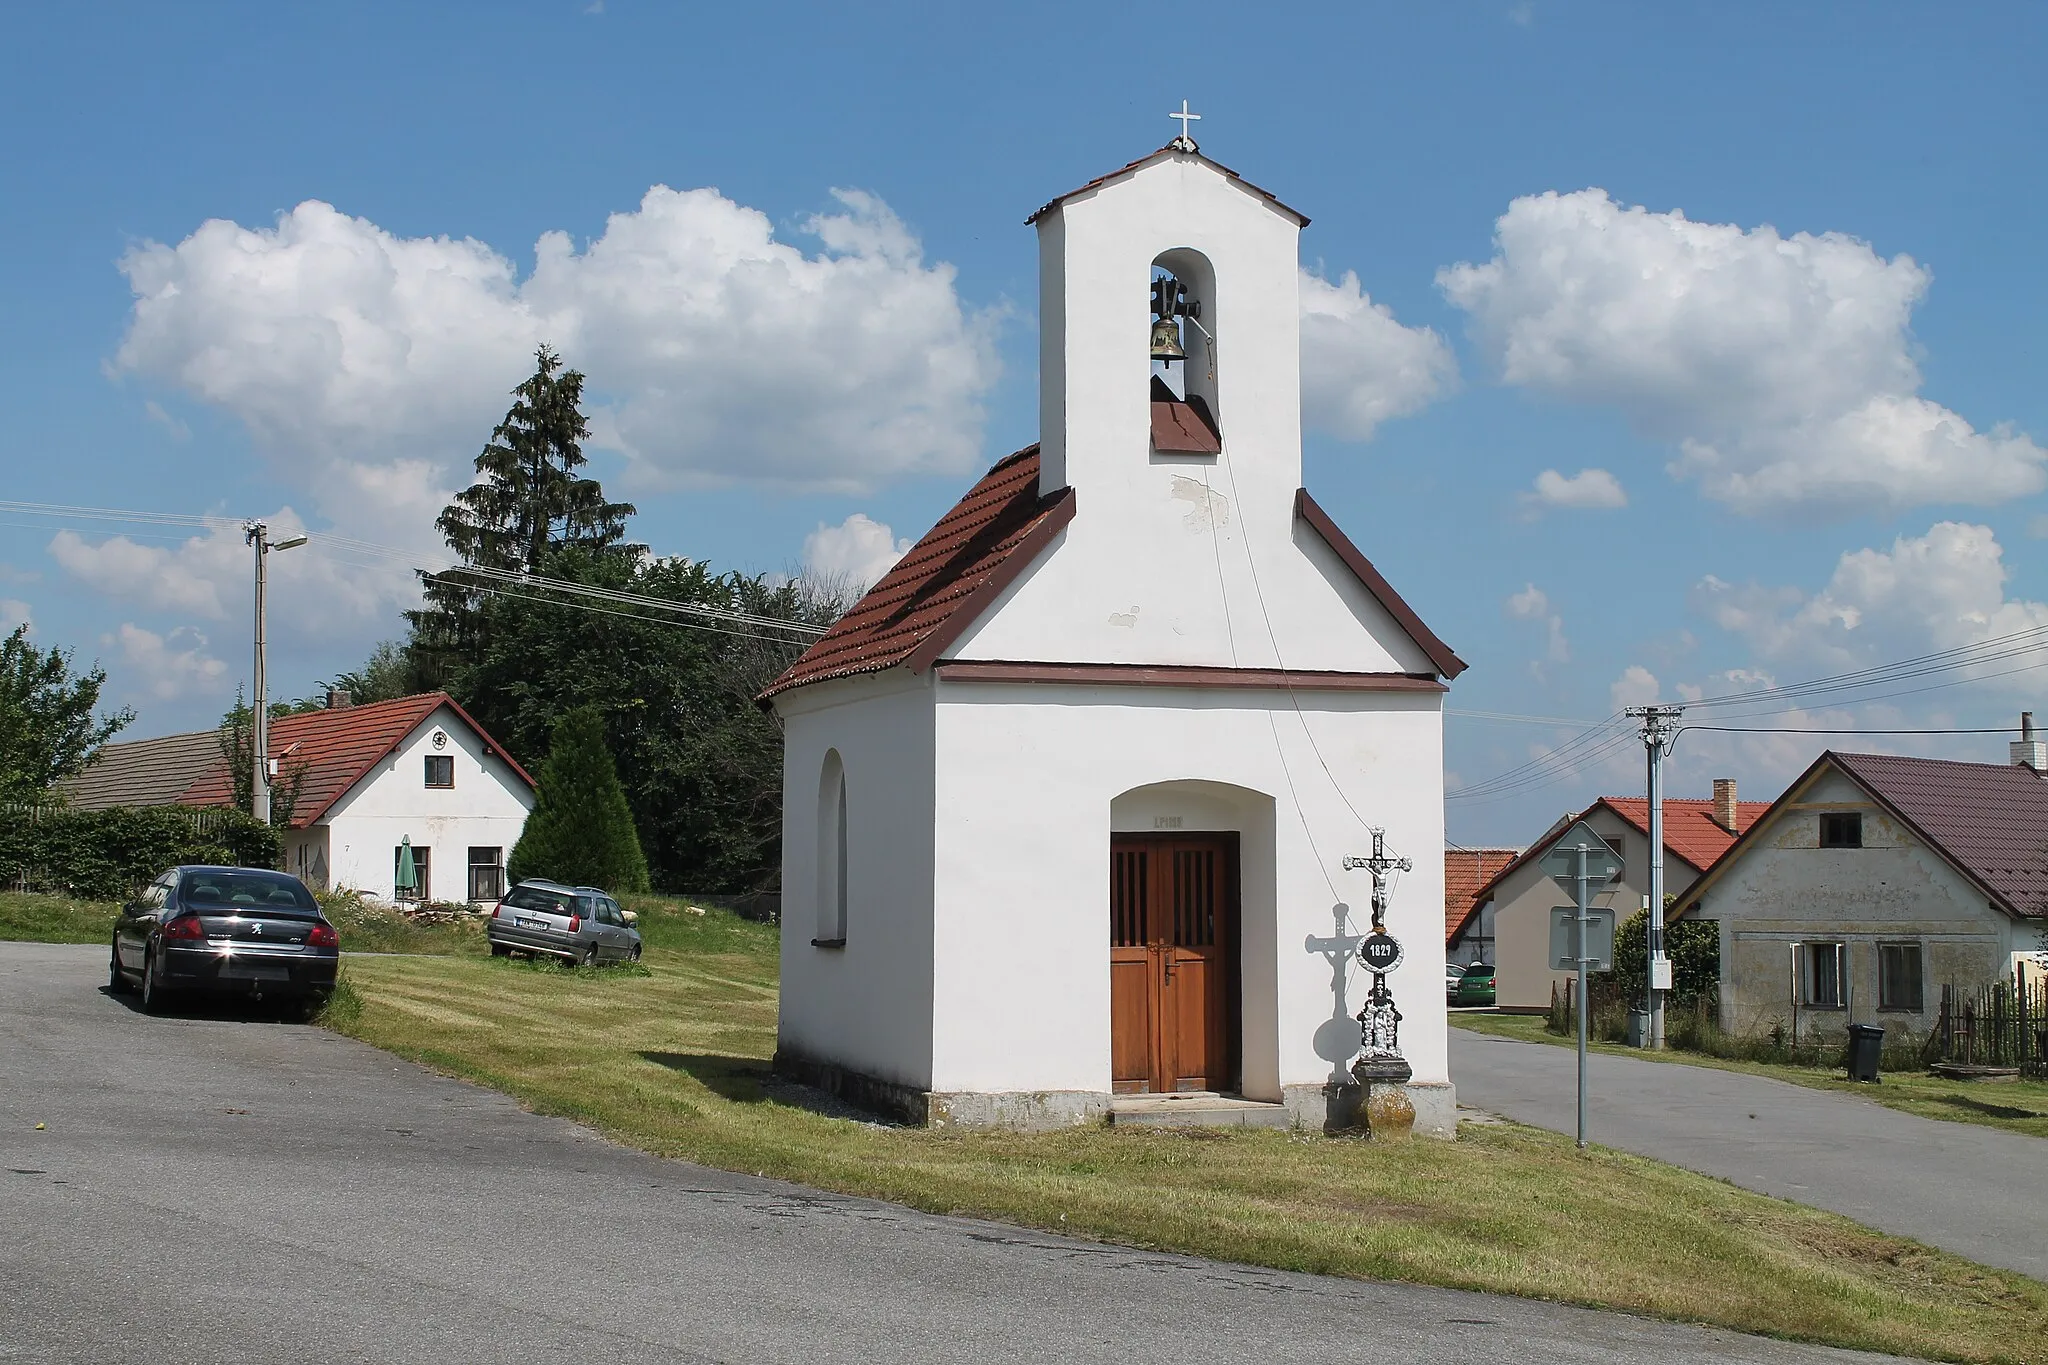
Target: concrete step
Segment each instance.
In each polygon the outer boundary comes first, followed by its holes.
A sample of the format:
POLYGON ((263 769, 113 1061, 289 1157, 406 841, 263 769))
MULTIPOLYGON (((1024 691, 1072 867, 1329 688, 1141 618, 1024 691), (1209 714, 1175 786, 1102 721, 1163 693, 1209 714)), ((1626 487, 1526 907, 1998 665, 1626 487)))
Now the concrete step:
POLYGON ((1120 1095, 1113 1097, 1110 1108, 1110 1121, 1113 1126, 1189 1127, 1247 1127, 1290 1128, 1291 1120, 1283 1105, 1206 1092, 1185 1093, 1120 1095))

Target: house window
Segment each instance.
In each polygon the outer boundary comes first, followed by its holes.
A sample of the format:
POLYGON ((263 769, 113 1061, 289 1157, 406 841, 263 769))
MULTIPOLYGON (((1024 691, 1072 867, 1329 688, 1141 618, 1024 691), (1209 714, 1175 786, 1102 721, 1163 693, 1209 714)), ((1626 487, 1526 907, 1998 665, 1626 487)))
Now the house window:
POLYGON ((398 885, 400 868, 407 846, 394 847, 393 877, 395 902, 408 904, 423 903, 431 899, 430 886, 430 848, 422 846, 409 846, 414 868, 414 886, 402 887, 398 885))
POLYGON ((1620 866, 1611 883, 1618 886, 1627 882, 1625 844, 1624 837, 1618 834, 1611 836, 1601 836, 1603 842, 1609 847, 1620 866))
POLYGON ((1922 944, 1917 942, 1879 943, 1879 1010, 1921 1013, 1924 1007, 1922 944))
POLYGON ((1823 813, 1819 818, 1819 846, 1824 849, 1850 849, 1863 847, 1861 812, 1840 812, 1836 813, 1823 813))
POLYGON ((425 786, 429 788, 452 788, 454 784, 454 761, 452 755, 429 755, 424 758, 425 772, 425 786))
POLYGON ((1802 1005, 1815 1008, 1842 1008, 1844 1001, 1843 991, 1846 972, 1846 947, 1841 942, 1809 942, 1801 945, 1802 967, 1802 1005))
POLYGON ((473 902, 494 901, 502 897, 504 890, 504 878, 501 847, 469 847, 468 852, 468 899, 473 902))

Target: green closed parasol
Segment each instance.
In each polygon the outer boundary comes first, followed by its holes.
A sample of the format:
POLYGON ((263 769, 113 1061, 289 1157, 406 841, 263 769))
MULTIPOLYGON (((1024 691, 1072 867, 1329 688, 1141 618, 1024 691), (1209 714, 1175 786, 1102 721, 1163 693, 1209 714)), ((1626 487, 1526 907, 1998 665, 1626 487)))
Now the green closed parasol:
POLYGON ((416 893, 418 888, 417 868, 409 836, 404 836, 399 847, 394 882, 395 898, 401 898, 408 892, 416 893))

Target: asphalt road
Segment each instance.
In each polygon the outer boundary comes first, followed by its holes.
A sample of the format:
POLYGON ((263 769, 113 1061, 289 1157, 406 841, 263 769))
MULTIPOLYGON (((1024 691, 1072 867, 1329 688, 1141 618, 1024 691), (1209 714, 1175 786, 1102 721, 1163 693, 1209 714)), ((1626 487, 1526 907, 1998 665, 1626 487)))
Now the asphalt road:
POLYGON ((151 1019, 101 991, 104 950, 0 942, 0 1350, 0 1358, 53 1362, 713 1362, 1270 1362, 1806 1362, 1878 1359, 1515 1299, 1288 1274, 1096 1245, 834 1195, 650 1157, 318 1029, 211 1011, 184 1018, 151 1019))
MULTIPOLYGON (((1755 1190, 1844 1214, 1860 1223, 2048 1281, 2048 1141, 1980 1126, 1916 1117, 1855 1096, 1711 1068, 1591 1053, 1588 1068, 1588 1141, 1668 1161, 1755 1190)), ((1506 1039, 1454 1027, 1450 1029, 1450 1067, 1460 1103, 1559 1132, 1576 1132, 1576 1050, 1506 1039)))

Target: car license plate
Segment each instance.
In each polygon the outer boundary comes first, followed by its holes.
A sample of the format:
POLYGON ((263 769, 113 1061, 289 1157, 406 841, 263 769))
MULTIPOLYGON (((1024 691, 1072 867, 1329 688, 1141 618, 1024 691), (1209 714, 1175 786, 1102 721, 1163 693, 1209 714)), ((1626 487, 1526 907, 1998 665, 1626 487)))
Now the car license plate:
POLYGON ((249 965, 244 968, 244 973, 248 978, 256 980, 285 980, 289 978, 289 970, 286 966, 261 964, 263 965, 249 965))
POLYGON ((523 919, 516 921, 518 927, 531 930, 548 930, 553 927, 544 921, 528 920, 523 919))

